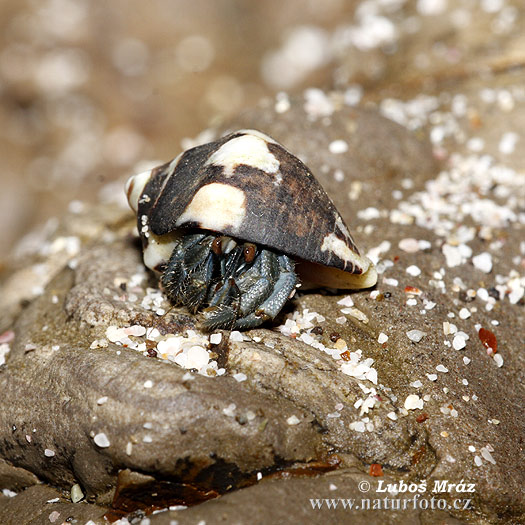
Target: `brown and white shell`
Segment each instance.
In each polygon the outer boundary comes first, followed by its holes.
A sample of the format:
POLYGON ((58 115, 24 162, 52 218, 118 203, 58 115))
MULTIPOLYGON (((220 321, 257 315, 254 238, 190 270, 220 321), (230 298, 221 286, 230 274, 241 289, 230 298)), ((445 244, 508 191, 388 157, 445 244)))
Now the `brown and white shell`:
POLYGON ((297 270, 303 280, 323 286, 355 289, 373 286, 377 280, 377 273, 371 261, 360 254, 343 220, 330 199, 306 165, 270 137, 256 130, 239 130, 213 142, 189 149, 170 162, 130 178, 125 186, 129 204, 137 214, 138 227, 143 243, 145 265, 159 272, 172 254, 175 239, 183 228, 202 228, 261 245, 293 257, 298 262, 297 270))

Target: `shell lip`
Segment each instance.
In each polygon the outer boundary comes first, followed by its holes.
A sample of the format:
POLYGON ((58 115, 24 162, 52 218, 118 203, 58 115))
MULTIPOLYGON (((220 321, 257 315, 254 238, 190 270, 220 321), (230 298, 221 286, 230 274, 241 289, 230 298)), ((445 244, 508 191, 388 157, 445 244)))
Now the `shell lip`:
POLYGON ((301 259, 296 259, 296 270, 303 284, 302 289, 309 289, 323 287, 339 289, 351 289, 356 290, 370 288, 376 285, 378 278, 377 270, 371 261, 365 257, 361 257, 367 264, 366 269, 361 273, 353 273, 334 267, 324 265, 301 259))

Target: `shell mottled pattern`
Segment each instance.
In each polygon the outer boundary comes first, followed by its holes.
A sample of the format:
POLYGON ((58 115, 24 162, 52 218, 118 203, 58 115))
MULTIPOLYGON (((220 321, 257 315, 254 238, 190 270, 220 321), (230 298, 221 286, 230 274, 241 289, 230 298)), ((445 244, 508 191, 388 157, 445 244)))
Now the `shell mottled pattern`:
POLYGON ((144 197, 138 201, 138 217, 148 216, 148 229, 159 237, 181 228, 195 227, 212 230, 253 242, 304 260, 358 274, 367 272, 369 261, 360 255, 343 220, 330 199, 306 165, 271 138, 255 130, 241 130, 212 142, 187 150, 173 161, 153 169, 142 193, 144 197))

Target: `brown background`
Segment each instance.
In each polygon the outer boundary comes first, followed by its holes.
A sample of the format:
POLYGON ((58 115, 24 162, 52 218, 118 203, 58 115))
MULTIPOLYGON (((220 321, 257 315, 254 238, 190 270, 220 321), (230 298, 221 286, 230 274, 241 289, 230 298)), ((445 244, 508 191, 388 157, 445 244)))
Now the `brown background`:
POLYGON ((0 221, 3 225, 0 246, 0 260, 21 235, 36 225, 43 226, 48 218, 60 215, 72 199, 90 201, 100 197, 99 192, 106 183, 130 174, 140 159, 170 159, 181 149, 181 138, 195 136, 211 123, 234 114, 282 87, 296 89, 308 82, 328 84, 327 73, 306 75, 280 86, 279 74, 263 72, 264 65, 294 31, 305 26, 305 35, 333 30, 343 17, 351 20, 354 2, 335 0, 324 1, 272 0, 261 2, 237 0, 153 1, 132 0, 105 2, 81 0, 4 0, 0 4, 0 141, 1 168, 0 221))

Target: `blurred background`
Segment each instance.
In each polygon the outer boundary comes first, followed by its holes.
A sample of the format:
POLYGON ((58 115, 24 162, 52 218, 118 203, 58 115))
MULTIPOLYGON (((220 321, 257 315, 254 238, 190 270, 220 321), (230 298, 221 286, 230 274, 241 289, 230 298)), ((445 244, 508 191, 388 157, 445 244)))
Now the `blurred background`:
POLYGON ((120 181, 136 170, 140 160, 170 160, 208 126, 229 118, 269 96, 286 105, 286 93, 302 93, 306 87, 340 88, 349 104, 377 100, 385 96, 406 97, 423 87, 430 93, 434 83, 498 61, 499 49, 487 36, 489 31, 500 36, 499 43, 512 36, 518 61, 522 60, 524 39, 519 36, 521 10, 507 0, 167 0, 113 0, 109 2, 86 0, 1 0, 0 5, 0 135, 1 166, 0 219, 1 223, 0 262, 23 233, 37 226, 43 228, 49 219, 98 199, 110 199, 121 190, 120 181), (461 60, 468 53, 468 64, 461 60), (113 188, 107 183, 119 181, 113 188))

